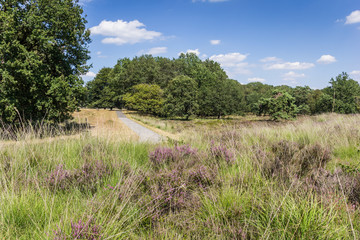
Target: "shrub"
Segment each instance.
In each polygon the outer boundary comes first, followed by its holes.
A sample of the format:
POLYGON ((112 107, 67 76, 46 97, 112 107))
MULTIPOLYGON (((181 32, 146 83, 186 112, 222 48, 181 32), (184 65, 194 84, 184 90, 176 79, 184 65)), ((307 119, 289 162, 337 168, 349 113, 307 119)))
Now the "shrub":
POLYGON ((197 149, 192 148, 188 145, 183 145, 181 146, 175 146, 174 148, 160 147, 156 148, 154 151, 149 154, 149 158, 151 162, 152 162, 154 166, 158 166, 164 164, 168 164, 182 160, 185 158, 194 157, 197 155, 197 149))
POLYGON ((70 235, 65 234, 63 230, 59 228, 57 231, 54 231, 54 240, 74 240, 78 239, 91 240, 101 240, 102 238, 101 231, 101 227, 95 223, 95 219, 94 218, 90 218, 86 221, 82 221, 80 218, 77 222, 71 222, 71 231, 70 235))
MULTIPOLYGON (((228 164, 233 164, 235 160, 234 154, 225 146, 224 145, 221 145, 217 146, 213 146, 210 148, 210 152, 211 156, 212 157, 217 160, 218 164, 221 160, 223 160, 228 164)), ((212 143, 213 145, 213 142, 212 143)))
POLYGON ((268 177, 278 177, 288 181, 291 178, 300 178, 306 176, 310 171, 315 171, 324 166, 327 162, 331 160, 331 153, 329 149, 318 144, 305 146, 302 146, 297 143, 283 140, 271 146, 270 152, 255 148, 255 157, 263 173, 268 177))
POLYGON ((62 164, 58 165, 55 170, 49 173, 45 180, 46 185, 53 191, 60 190, 66 190, 72 187, 78 187, 82 191, 86 191, 88 190, 94 193, 97 189, 97 185, 101 182, 103 178, 111 173, 110 168, 106 166, 103 162, 99 161, 93 162, 86 162, 80 169, 76 169, 72 171, 68 170, 65 170, 62 164))

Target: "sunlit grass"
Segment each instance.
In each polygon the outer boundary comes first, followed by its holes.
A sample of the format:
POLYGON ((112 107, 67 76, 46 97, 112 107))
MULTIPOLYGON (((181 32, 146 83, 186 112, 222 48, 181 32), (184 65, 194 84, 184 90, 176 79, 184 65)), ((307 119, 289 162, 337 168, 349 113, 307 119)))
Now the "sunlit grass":
POLYGON ((89 223, 89 229, 99 228, 102 239, 357 239, 360 235, 360 217, 359 206, 355 203, 357 196, 356 174, 342 175, 335 169, 347 164, 356 173, 359 160, 360 128, 360 116, 332 114, 303 118, 290 122, 274 123, 266 121, 249 121, 245 119, 220 120, 214 119, 185 121, 165 120, 135 115, 144 124, 159 125, 161 131, 173 134, 173 129, 181 129, 178 133, 182 143, 171 141, 160 146, 132 141, 131 134, 118 122, 115 111, 84 110, 74 115, 76 121, 88 123, 96 128, 78 134, 74 137, 63 136, 44 139, 29 138, 0 144, 0 239, 74 239, 72 225, 81 220, 84 224, 89 223), (295 160, 299 162, 301 150, 316 146, 320 152, 329 149, 332 157, 324 168, 315 169, 303 177, 291 175, 286 179, 277 176, 269 177, 265 172, 268 165, 276 161, 274 146, 281 141, 296 147, 297 155, 287 164, 295 168, 295 160), (66 175, 54 178, 66 182, 63 188, 49 184, 49 177, 60 165, 66 175), (319 186, 311 186, 311 178, 328 170, 328 178, 325 174, 319 186), (179 202, 179 191, 188 194, 185 202, 179 202), (234 154, 234 161, 226 161, 225 154, 234 154), (261 150, 265 155, 262 163, 257 155, 261 150), (102 166, 107 166, 109 171, 103 176, 102 166), (149 159, 149 153, 155 152, 158 148, 158 154, 149 159), (355 191, 349 196, 348 187, 355 191), (180 149, 181 143, 190 145, 180 149), (98 177, 95 183, 91 176, 98 177), (162 160, 157 163, 156 156, 162 160), (219 148, 219 154, 213 150, 219 148), (180 156, 177 151, 184 151, 180 156), (118 136, 122 132, 124 137, 118 136))

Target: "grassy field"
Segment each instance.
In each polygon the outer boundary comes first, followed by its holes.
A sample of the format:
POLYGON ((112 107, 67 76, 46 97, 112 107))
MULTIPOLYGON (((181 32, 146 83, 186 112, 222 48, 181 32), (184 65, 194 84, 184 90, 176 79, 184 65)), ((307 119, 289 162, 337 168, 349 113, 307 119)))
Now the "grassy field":
POLYGON ((77 121, 90 124, 93 128, 74 137, 58 137, 48 141, 31 140, 8 144, 0 143, 0 239, 314 239, 359 239, 360 235, 360 165, 360 116, 332 114, 301 118, 291 122, 275 123, 261 119, 244 117, 221 120, 213 119, 184 121, 157 119, 127 112, 128 116, 174 138, 160 145, 136 142, 136 136, 120 123, 112 111, 84 110, 74 115, 77 121))

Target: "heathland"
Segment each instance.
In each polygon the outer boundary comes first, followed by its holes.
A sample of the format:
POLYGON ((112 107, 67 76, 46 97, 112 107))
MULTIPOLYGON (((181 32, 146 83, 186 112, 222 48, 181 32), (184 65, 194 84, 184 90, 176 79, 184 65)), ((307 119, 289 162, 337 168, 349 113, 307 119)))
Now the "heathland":
POLYGON ((0 237, 6 239, 210 239, 358 239, 360 232, 359 210, 360 196, 359 160, 360 156, 360 116, 332 114, 302 117, 295 121, 287 122, 274 122, 258 117, 238 117, 223 119, 194 119, 189 121, 169 120, 131 113, 127 115, 160 133, 167 134, 168 140, 161 144, 139 143, 134 135, 116 118, 116 111, 92 110, 83 110, 75 115, 75 122, 87 124, 85 129, 71 128, 51 131, 43 126, 49 134, 40 136, 36 128, 25 131, 19 129, 16 142, 2 141, 0 159, 0 237))

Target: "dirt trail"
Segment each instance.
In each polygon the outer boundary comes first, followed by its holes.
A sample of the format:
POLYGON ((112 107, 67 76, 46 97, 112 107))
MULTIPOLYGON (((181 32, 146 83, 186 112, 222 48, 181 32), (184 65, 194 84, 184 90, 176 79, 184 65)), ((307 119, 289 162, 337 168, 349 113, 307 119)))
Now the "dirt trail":
POLYGON ((120 120, 134 132, 139 136, 139 140, 142 142, 147 142, 158 143, 162 141, 163 140, 161 136, 160 135, 145 127, 137 123, 132 120, 128 119, 121 111, 117 111, 117 114, 120 120))

